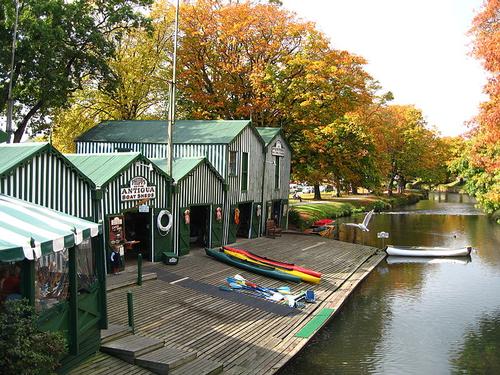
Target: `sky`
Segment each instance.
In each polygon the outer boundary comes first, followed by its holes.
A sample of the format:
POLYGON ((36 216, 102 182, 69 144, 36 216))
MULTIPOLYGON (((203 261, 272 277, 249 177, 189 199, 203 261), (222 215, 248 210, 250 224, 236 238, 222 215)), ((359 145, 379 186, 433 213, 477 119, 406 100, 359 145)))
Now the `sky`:
POLYGON ((346 50, 352 53, 363 56, 369 62, 365 69, 381 84, 384 91, 391 91, 395 96, 394 104, 413 104, 422 110, 429 125, 434 126, 445 136, 455 136, 468 130, 465 123, 476 114, 480 102, 486 99, 482 91, 487 77, 479 62, 469 55, 471 48, 471 38, 466 35, 471 26, 473 17, 481 7, 483 0, 283 0, 284 7, 297 13, 299 17, 305 21, 313 21, 318 29, 329 37, 334 48, 346 50))

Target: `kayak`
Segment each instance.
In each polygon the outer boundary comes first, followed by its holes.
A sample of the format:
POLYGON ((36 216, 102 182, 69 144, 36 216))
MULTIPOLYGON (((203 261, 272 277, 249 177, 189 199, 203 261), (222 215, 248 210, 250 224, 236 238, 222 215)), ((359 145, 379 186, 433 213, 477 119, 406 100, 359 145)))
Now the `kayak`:
POLYGON ((319 283, 321 279, 317 277, 295 270, 288 268, 284 268, 272 265, 259 262, 246 256, 246 255, 239 252, 231 251, 224 247, 223 249, 224 253, 230 256, 238 259, 245 262, 258 266, 272 267, 278 271, 295 276, 299 278, 303 281, 311 283, 319 283))
POLYGON ((263 265, 259 265, 254 263, 245 261, 229 255, 216 249, 205 248, 206 254, 215 258, 220 261, 233 266, 252 272, 273 278, 285 281, 289 281, 298 283, 302 280, 298 277, 288 273, 282 272, 273 267, 263 265))
POLYGON ((448 248, 436 247, 420 247, 400 246, 396 246, 388 245, 385 250, 388 255, 395 256, 402 256, 425 257, 455 257, 470 256, 471 250, 472 252, 472 247, 467 247, 452 249, 448 248))
POLYGON ((296 265, 292 263, 289 263, 272 259, 266 257, 260 256, 249 251, 243 249, 239 249, 227 246, 223 246, 223 249, 242 254, 246 255, 250 259, 257 261, 261 263, 278 267, 285 269, 293 270, 308 274, 317 278, 321 278, 321 273, 305 268, 296 265))

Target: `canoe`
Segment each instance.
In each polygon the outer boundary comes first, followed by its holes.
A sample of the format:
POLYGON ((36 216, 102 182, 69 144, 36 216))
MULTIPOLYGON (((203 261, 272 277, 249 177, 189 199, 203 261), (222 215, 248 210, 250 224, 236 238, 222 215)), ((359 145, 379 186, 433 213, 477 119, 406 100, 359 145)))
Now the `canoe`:
POLYGON ((285 281, 289 281, 298 283, 302 280, 298 277, 278 270, 277 271, 275 267, 271 267, 263 265, 260 265, 242 260, 231 256, 220 251, 216 249, 205 248, 206 254, 213 257, 218 260, 225 263, 248 271, 259 274, 269 277, 285 281))
POLYGON ((231 250, 227 247, 223 247, 224 253, 232 257, 236 258, 245 262, 259 266, 264 266, 271 267, 281 272, 295 276, 299 278, 303 281, 317 284, 322 280, 318 277, 290 268, 291 267, 285 268, 276 266, 271 264, 265 263, 260 262, 247 256, 247 255, 242 252, 231 250))
POLYGON ((391 256, 402 256, 425 257, 455 257, 470 256, 471 250, 472 252, 472 247, 466 247, 453 249, 449 248, 435 247, 421 247, 399 246, 394 246, 390 245, 386 247, 386 253, 391 256))
POLYGON ((321 278, 321 273, 290 263, 285 262, 276 260, 258 255, 251 252, 243 249, 239 249, 227 246, 223 246, 223 249, 228 250, 232 252, 235 252, 246 255, 249 259, 257 261, 261 263, 282 268, 285 269, 297 271, 308 274, 317 278, 321 278))
POLYGON ((391 265, 408 264, 458 264, 465 265, 472 261, 471 260, 470 257, 414 257, 392 256, 388 256, 386 259, 387 264, 391 265))

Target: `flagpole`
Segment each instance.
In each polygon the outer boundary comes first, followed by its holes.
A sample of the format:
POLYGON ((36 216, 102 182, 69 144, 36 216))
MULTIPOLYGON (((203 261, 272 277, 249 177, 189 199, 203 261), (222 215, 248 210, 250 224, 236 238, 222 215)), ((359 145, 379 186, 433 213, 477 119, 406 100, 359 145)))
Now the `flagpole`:
POLYGON ((167 157, 168 169, 167 173, 172 177, 173 149, 173 127, 175 123, 175 106, 176 102, 175 98, 176 94, 176 73, 177 47, 179 15, 179 0, 177 0, 176 4, 176 8, 174 28, 174 46, 173 50, 172 73, 172 80, 170 84, 169 103, 169 108, 167 130, 167 157))
POLYGON ((15 56, 17 37, 17 32, 19 13, 19 4, 17 0, 15 2, 15 20, 13 33, 12 44, 11 61, 9 82, 8 89, 7 106, 6 123, 6 127, 7 139, 6 143, 10 143, 11 140, 12 130, 13 102, 12 97, 12 84, 14 72, 15 64, 15 56))

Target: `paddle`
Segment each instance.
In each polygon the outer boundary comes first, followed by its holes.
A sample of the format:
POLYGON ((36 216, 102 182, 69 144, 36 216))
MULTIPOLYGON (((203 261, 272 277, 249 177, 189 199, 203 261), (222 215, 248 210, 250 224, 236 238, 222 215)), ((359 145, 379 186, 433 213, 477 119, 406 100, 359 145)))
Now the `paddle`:
POLYGON ((291 292, 290 287, 286 286, 282 286, 277 288, 270 288, 262 287, 254 283, 249 281, 242 276, 238 274, 234 275, 234 279, 243 284, 249 286, 251 286, 266 292, 277 292, 283 294, 290 294, 291 292))

